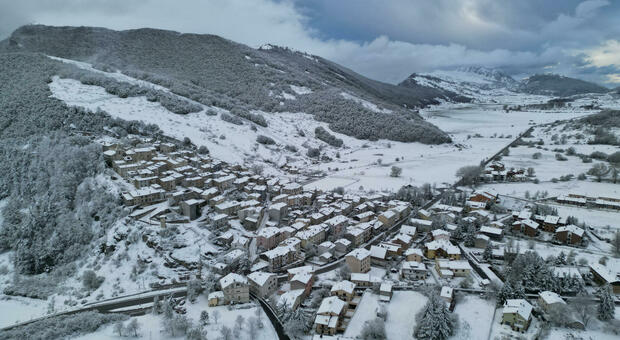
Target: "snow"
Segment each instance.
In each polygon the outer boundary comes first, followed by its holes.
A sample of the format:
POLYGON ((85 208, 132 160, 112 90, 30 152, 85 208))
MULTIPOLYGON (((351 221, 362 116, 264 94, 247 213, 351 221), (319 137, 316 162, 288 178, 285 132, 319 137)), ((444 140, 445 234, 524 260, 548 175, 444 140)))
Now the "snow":
POLYGON ((47 302, 43 300, 26 298, 24 297, 15 297, 3 295, 0 295, 0 321, 0 328, 8 326, 15 323, 21 322, 40 317, 45 315, 47 302))
POLYGON ((310 88, 303 86, 290 85, 291 89, 297 94, 300 95, 309 94, 313 92, 310 88))
MULTIPOLYGON (((227 306, 208 307, 208 300, 202 295, 195 304, 188 303, 184 306, 188 309, 186 316, 192 320, 194 325, 198 324, 201 311, 206 310, 209 315, 209 324, 205 327, 208 338, 217 338, 220 334, 220 330, 222 326, 226 326, 232 329, 236 328, 235 320, 239 315, 245 318, 246 322, 250 318, 255 316, 255 312, 257 308, 254 304, 236 305, 230 311, 227 306), (214 323, 213 315, 216 310, 220 315, 217 324, 214 323)), ((135 317, 140 325, 139 335, 138 339, 160 340, 179 339, 184 339, 184 336, 180 336, 172 337, 163 331, 162 326, 163 319, 161 315, 146 314, 146 315, 135 317)), ((113 340, 119 339, 118 335, 114 332, 113 324, 109 324, 90 334, 79 336, 72 339, 79 340, 97 339, 106 340, 108 339, 113 340)), ((265 328, 259 330, 256 340, 270 340, 278 338, 275 330, 262 310, 261 311, 261 319, 265 328)), ((246 325, 241 331, 241 339, 248 337, 246 325)))
POLYGON ((458 317, 459 321, 459 327, 456 331, 452 339, 486 339, 489 334, 489 327, 493 320, 493 316, 495 309, 494 300, 485 300, 473 295, 466 295, 457 301, 454 312, 458 317))
POLYGON ((340 92, 341 96, 348 100, 350 100, 362 105, 364 107, 372 111, 379 113, 390 113, 393 111, 388 109, 383 108, 379 108, 377 105, 366 100, 362 99, 350 94, 345 92, 340 92))
POLYGON ((388 339, 413 339, 413 331, 415 324, 415 317, 419 311, 423 308, 427 300, 425 296, 417 292, 411 291, 394 291, 392 299, 389 303, 379 302, 379 296, 366 290, 344 334, 345 337, 356 337, 360 335, 365 322, 374 319, 381 305, 385 305, 387 313, 386 326, 386 334, 388 339))

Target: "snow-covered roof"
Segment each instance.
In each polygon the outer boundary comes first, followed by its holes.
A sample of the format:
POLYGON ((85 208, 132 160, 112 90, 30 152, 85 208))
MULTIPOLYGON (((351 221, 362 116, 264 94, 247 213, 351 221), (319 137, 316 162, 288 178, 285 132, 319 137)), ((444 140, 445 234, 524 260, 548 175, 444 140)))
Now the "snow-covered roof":
POLYGON ((410 223, 419 225, 430 226, 432 225, 432 221, 420 219, 415 218, 411 218, 410 221, 410 223))
POLYGON ((356 284, 352 282, 347 280, 343 280, 336 283, 332 286, 331 291, 331 292, 342 291, 351 294, 353 293, 356 286, 356 284))
POLYGON ((423 256, 423 253, 421 249, 417 248, 410 248, 406 250, 404 254, 406 256, 412 255, 416 255, 423 256))
POLYGON ((234 283, 247 284, 247 279, 244 277, 238 274, 234 273, 229 273, 229 274, 223 277, 219 280, 220 285, 223 289, 234 283))
POLYGON ((263 286, 268 282, 269 278, 275 276, 275 274, 271 273, 256 271, 258 272, 253 272, 247 275, 248 280, 249 280, 259 286, 263 286))
POLYGON ((584 229, 578 227, 574 225, 566 225, 568 226, 563 226, 556 229, 556 233, 565 232, 569 232, 576 235, 583 237, 584 231, 585 233, 584 229))
POLYGON ((496 235, 501 235, 503 232, 503 230, 498 228, 486 226, 482 226, 479 231, 482 233, 486 233, 496 235))
POLYGON ((359 260, 362 260, 370 256, 371 256, 371 252, 368 250, 364 248, 357 248, 353 250, 346 255, 348 257, 353 257, 359 260))
POLYGON ((440 296, 443 298, 446 298, 451 299, 453 295, 453 288, 448 286, 443 286, 441 290, 440 296))
POLYGON ((523 319, 528 320, 530 317, 532 309, 532 305, 523 299, 507 299, 504 305, 503 312, 505 314, 516 314, 520 315, 523 319))
POLYGON ((403 224, 400 229, 400 233, 405 234, 412 236, 415 236, 416 234, 417 228, 413 226, 403 224))
POLYGON ((305 285, 306 284, 312 280, 313 276, 313 274, 309 273, 297 273, 299 274, 295 274, 291 279, 291 283, 293 281, 295 281, 299 282, 305 285))
POLYGON ((544 291, 539 293, 540 298, 548 305, 554 304, 556 303, 565 304, 565 302, 557 293, 549 291, 544 291))
POLYGON ((385 259, 387 255, 387 249, 385 248, 373 245, 370 250, 371 256, 372 257, 374 258, 385 259))
POLYGON ((424 263, 423 262, 411 261, 404 261, 402 264, 402 269, 407 270, 426 270, 426 267, 424 263))
POLYGON ((221 291, 214 291, 216 292, 211 292, 208 296, 208 300, 215 299, 223 299, 224 297, 224 293, 221 291))
POLYGON ((338 297, 332 296, 333 297, 328 297, 323 300, 317 311, 317 315, 334 314, 340 314, 345 307, 347 302, 341 301, 338 297))
POLYGON ((619 279, 617 274, 615 274, 609 269, 602 265, 598 263, 592 263, 594 264, 590 264, 590 268, 600 276, 608 283, 616 282, 620 282, 620 279, 619 279))

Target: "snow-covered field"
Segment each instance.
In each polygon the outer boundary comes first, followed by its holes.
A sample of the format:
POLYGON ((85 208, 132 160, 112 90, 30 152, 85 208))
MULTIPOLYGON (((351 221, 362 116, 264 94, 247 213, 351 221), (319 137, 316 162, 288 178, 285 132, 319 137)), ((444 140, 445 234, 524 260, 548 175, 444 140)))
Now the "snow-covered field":
POLYGON ((490 300, 485 300, 473 295, 466 295, 456 302, 454 313, 458 316, 459 322, 459 327, 452 339, 485 339, 489 336, 490 324, 492 322, 495 309, 494 301, 490 300))
POLYGON ((45 315, 47 302, 42 300, 22 297, 15 297, 3 295, 0 295, 0 328, 8 326, 15 323, 25 321, 43 316, 45 315))
POLYGON ((365 292, 359 305, 345 332, 345 337, 356 337, 361 334, 365 322, 375 318, 378 308, 383 304, 387 312, 387 318, 385 324, 387 339, 413 339, 413 332, 415 325, 415 317, 427 302, 427 298, 419 292, 409 291, 394 291, 391 301, 387 303, 379 301, 379 296, 369 291, 365 292))
MULTIPOLYGON (((236 306, 229 310, 227 306, 208 307, 208 300, 202 295, 195 304, 186 303, 187 311, 186 316, 191 320, 193 325, 198 324, 201 311, 206 310, 209 315, 209 324, 205 327, 208 339, 216 339, 220 337, 220 330, 224 326, 234 329, 236 328, 235 321, 238 316, 242 316, 246 321, 250 318, 255 316, 256 310, 260 308, 252 304, 242 305, 242 309, 236 306), (214 313, 219 313, 219 317, 216 324, 214 318, 214 313)), ((163 330, 162 315, 147 314, 147 315, 135 317, 140 325, 139 335, 138 339, 161 340, 180 339, 184 339, 184 336, 171 336, 163 330)), ((101 328, 97 332, 73 338, 77 340, 82 340, 99 339, 103 340, 112 339, 119 339, 118 335, 114 332, 114 326, 111 324, 101 328)), ((261 319, 264 326, 257 334, 256 340, 268 340, 277 339, 277 335, 273 327, 264 313, 261 308, 261 319)), ((240 339, 249 338, 247 325, 240 330, 240 339)))

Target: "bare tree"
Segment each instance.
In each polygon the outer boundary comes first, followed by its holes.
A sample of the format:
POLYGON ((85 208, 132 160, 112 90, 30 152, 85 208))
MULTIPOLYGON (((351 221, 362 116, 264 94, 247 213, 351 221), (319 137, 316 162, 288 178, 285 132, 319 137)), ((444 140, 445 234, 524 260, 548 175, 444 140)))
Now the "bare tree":
POLYGON ((215 324, 217 324, 218 320, 220 316, 220 312, 217 310, 215 310, 212 314, 213 319, 215 324))
POLYGON ((257 338, 258 332, 258 319, 255 317, 250 317, 248 320, 248 332, 249 338, 250 340, 254 340, 257 338))
POLYGON ((588 174, 596 177, 597 181, 597 182, 601 182, 602 178, 606 176, 610 171, 610 168, 606 165, 602 163, 598 163, 588 170, 588 174))
POLYGON ((577 296, 572 302, 570 306, 574 313, 577 319, 583 323, 584 327, 587 327, 588 324, 596 314, 596 309, 595 311, 594 303, 590 297, 586 296, 577 296))
POLYGON ((138 323, 137 319, 133 318, 132 319, 126 326, 126 330, 128 333, 132 333, 134 337, 137 337, 138 335, 138 331, 140 327, 139 323, 138 323))

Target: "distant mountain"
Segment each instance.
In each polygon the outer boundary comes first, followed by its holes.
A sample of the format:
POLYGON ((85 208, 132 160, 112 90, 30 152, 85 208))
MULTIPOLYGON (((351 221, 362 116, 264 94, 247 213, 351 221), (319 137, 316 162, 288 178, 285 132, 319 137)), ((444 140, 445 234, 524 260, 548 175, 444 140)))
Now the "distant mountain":
POLYGON ((333 130, 362 139, 388 139, 407 142, 442 143, 451 140, 446 134, 408 108, 420 107, 445 101, 467 101, 463 97, 444 89, 423 85, 397 86, 369 79, 323 58, 270 45, 255 49, 213 35, 189 34, 153 29, 143 29, 120 31, 90 27, 54 27, 38 25, 20 27, 6 40, 0 43, 0 52, 39 52, 48 55, 90 63, 97 68, 117 70, 128 75, 167 87, 173 92, 201 103, 237 111, 260 110, 267 112, 305 112, 315 115, 316 119, 327 122, 333 130))
POLYGON ((513 78, 501 71, 480 66, 471 66, 458 68, 454 70, 440 70, 422 74, 414 73, 398 85, 410 88, 418 86, 430 87, 456 93, 464 96, 477 98, 482 95, 490 95, 495 93, 499 90, 508 90, 513 89, 519 84, 513 78))
POLYGON ((518 91, 526 93, 564 97, 580 94, 593 93, 605 93, 610 91, 608 88, 589 82, 578 79, 563 76, 555 74, 537 74, 522 80, 517 88, 518 91))

